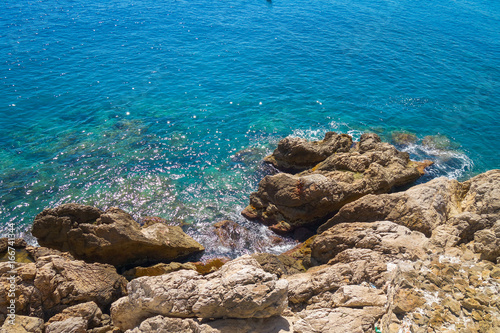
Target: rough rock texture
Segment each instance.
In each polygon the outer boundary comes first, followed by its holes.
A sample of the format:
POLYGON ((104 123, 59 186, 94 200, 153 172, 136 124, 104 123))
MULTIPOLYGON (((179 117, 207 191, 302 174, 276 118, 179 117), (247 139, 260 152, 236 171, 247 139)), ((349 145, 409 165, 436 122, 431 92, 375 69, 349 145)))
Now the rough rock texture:
MULTIPOLYGON (((260 182, 258 190, 250 196, 250 204, 242 213, 246 218, 259 220, 268 225, 274 231, 284 233, 291 231, 301 226, 310 225, 323 221, 337 211, 344 205, 363 196, 368 194, 388 192, 391 188, 409 183, 419 178, 422 173, 417 162, 410 161, 408 154, 397 150, 394 146, 387 143, 382 143, 376 134, 363 134, 359 142, 348 151, 343 144, 341 150, 325 150, 326 157, 306 166, 312 168, 298 174, 280 173, 273 175, 267 176, 260 182)), ((296 155, 302 155, 304 140, 287 138, 283 140, 287 150, 278 148, 271 159, 283 160, 283 156, 294 155, 294 149, 298 149, 296 155), (283 150, 290 153, 284 154, 283 150)), ((287 164, 293 164, 294 159, 287 159, 287 164)), ((314 142, 309 144, 315 146, 314 142)))
POLYGON ((270 273, 275 274, 280 278, 281 277, 299 273, 304 269, 291 257, 283 254, 277 255, 266 253, 258 253, 252 255, 253 258, 257 260, 257 261, 265 271, 270 273))
POLYGON ((5 318, 8 299, 7 296, 10 284, 8 278, 15 275, 16 287, 16 313, 20 315, 27 315, 47 319, 73 305, 86 302, 93 301, 102 309, 108 308, 112 302, 125 295, 127 281, 117 273, 114 266, 99 263, 89 264, 82 261, 73 261, 63 257, 52 255, 39 258, 36 263, 22 264, 16 264, 16 268, 12 272, 9 263, 0 263, 0 321, 5 318))
POLYGON ((144 277, 133 280, 127 286, 128 296, 120 299, 111 306, 111 313, 114 324, 121 329, 131 329, 137 326, 145 319, 159 314, 167 317, 234 318, 263 318, 280 315, 286 306, 287 284, 286 280, 277 280, 276 275, 265 272, 260 266, 257 261, 249 256, 243 256, 226 264, 217 272, 204 276, 189 270, 183 270, 156 277, 144 277))
POLYGON ((383 315, 384 310, 380 307, 365 307, 358 309, 336 308, 332 309, 308 310, 302 311, 298 316, 300 319, 294 324, 294 333, 310 333, 314 332, 331 333, 343 332, 358 333, 374 332, 373 329, 376 319, 383 315))
POLYGON ((166 264, 162 263, 147 267, 135 267, 122 273, 123 276, 130 280, 140 277, 145 276, 157 276, 170 273, 176 271, 183 269, 192 270, 196 270, 196 267, 191 263, 185 263, 171 262, 173 263, 166 264))
POLYGON ((87 323, 85 319, 80 317, 71 317, 61 321, 55 321, 45 327, 45 333, 65 333, 69 332, 74 333, 87 333, 87 323))
POLYGON ((383 332, 395 333, 403 331, 419 333, 436 332, 500 332, 500 267, 480 258, 464 247, 460 248, 448 248, 448 253, 435 256, 430 260, 418 261, 395 266, 393 276, 386 288, 389 300, 389 307, 387 313, 380 319, 380 326, 383 332))
POLYGON ((334 225, 341 222, 367 222, 388 220, 421 232, 430 237, 432 233, 443 233, 447 236, 440 236, 441 240, 448 240, 448 247, 472 240, 475 231, 490 228, 499 219, 500 211, 500 170, 491 170, 462 183, 442 177, 413 187, 404 192, 378 195, 369 195, 344 206, 332 219, 319 228, 318 232, 322 232, 334 225))
POLYGON ((0 333, 43 333, 44 325, 44 321, 40 318, 24 316, 20 315, 16 315, 13 326, 10 322, 6 321, 0 329, 0 333))
POLYGON ((289 333, 293 332, 293 324, 286 318, 282 317, 239 319, 224 319, 207 322, 205 323, 195 319, 189 319, 171 318, 160 316, 156 316, 143 321, 140 326, 131 330, 127 330, 126 333, 140 333, 163 332, 190 333, 254 333, 258 332, 267 333, 289 333))
POLYGON ((93 207, 76 204, 65 204, 53 209, 46 209, 35 217, 32 232, 37 239, 40 245, 71 253, 75 258, 93 262, 107 263, 118 266, 150 264, 184 258, 194 253, 198 253, 204 250, 203 246, 184 233, 180 227, 157 223, 143 228, 128 214, 117 208, 111 208, 105 212, 93 207))
POLYGON ((352 145, 352 138, 346 134, 338 134, 334 132, 327 132, 323 140, 310 142, 302 138, 288 137, 280 141, 277 148, 272 155, 266 157, 265 161, 272 164, 278 169, 282 171, 292 172, 303 171, 313 167, 320 162, 324 161, 326 158, 335 153, 348 152, 352 145))
POLYGON ((427 244, 427 239, 423 234, 392 222, 384 221, 369 223, 354 222, 337 224, 316 237, 311 245, 311 258, 315 264, 325 264, 343 251, 350 248, 363 249, 370 249, 400 259, 414 259, 421 258, 426 255, 423 248, 427 244))
POLYGON ((65 309, 48 320, 46 324, 46 332, 58 332, 62 333, 67 332, 72 332, 77 330, 67 329, 68 325, 73 325, 79 329, 82 328, 84 333, 88 329, 100 326, 102 322, 103 315, 101 310, 95 302, 87 302, 85 303, 78 304, 65 309))

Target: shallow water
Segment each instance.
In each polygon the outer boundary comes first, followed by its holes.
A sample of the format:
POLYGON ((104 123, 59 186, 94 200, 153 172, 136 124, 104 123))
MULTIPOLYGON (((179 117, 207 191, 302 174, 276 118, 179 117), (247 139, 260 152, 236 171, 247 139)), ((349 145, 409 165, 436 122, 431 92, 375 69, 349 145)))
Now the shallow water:
POLYGON ((261 158, 272 151, 280 138, 290 135, 319 139, 330 130, 358 135, 371 130, 390 142, 394 132, 415 133, 418 141, 402 148, 418 160, 428 158, 435 162, 421 182, 440 176, 462 179, 500 166, 499 120, 500 92, 500 3, 495 1, 440 0, 429 2, 403 0, 272 1, 100 1, 97 5, 81 1, 38 1, 6 2, 0 10, 0 64, 1 74, 0 133, 0 209, 2 225, 13 221, 21 237, 41 210, 67 202, 79 202, 105 208, 116 205, 136 216, 158 216, 177 222, 187 222, 186 231, 208 248, 207 255, 235 255, 256 250, 255 245, 227 248, 216 242, 211 224, 229 218, 250 229, 253 237, 280 253, 290 241, 276 246, 267 241, 271 234, 263 227, 244 220, 239 214, 267 169, 261 165, 261 158), (436 137, 429 146, 427 135, 436 137))

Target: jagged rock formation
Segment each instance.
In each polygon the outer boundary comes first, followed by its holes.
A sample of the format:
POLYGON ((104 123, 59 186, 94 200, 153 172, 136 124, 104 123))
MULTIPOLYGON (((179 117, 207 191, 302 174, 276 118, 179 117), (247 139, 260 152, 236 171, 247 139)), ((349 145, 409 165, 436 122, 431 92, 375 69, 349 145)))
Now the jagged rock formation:
POLYGON ((302 139, 288 138, 283 139, 274 153, 266 159, 282 170, 306 170, 297 174, 283 173, 267 176, 261 181, 257 192, 252 193, 249 204, 242 213, 247 218, 257 220, 269 225, 272 230, 281 233, 289 232, 299 227, 310 225, 323 221, 337 211, 344 205, 365 195, 370 194, 387 192, 395 186, 400 186, 414 181, 422 175, 424 164, 411 161, 408 154, 397 150, 394 146, 382 142, 376 134, 363 134, 359 142, 351 148, 352 140, 348 135, 329 132, 321 142, 308 142, 302 139))
POLYGON ((117 274, 115 267, 105 264, 95 263, 91 264, 55 255, 41 257, 34 263, 16 263, 16 267, 12 272, 9 262, 0 263, 0 319, 5 320, 10 282, 9 278, 14 275, 16 286, 16 314, 42 318, 47 319, 71 306, 92 301, 102 309, 106 309, 116 300, 126 293, 126 279, 117 274))
POLYGON ((429 237, 431 234, 440 235, 441 245, 453 246, 473 239, 476 231, 492 227, 499 218, 500 210, 500 170, 491 170, 462 183, 442 177, 413 187, 404 192, 378 195, 369 195, 345 206, 331 219, 317 230, 321 232, 340 222, 368 222, 384 220, 388 220, 407 227, 424 233, 429 237))
POLYGON ((183 270, 156 277, 142 277, 131 281, 127 286, 128 295, 112 304, 111 313, 114 324, 121 329, 131 329, 139 325, 143 320, 156 315, 161 315, 169 317, 228 318, 264 318, 280 315, 287 305, 286 293, 287 289, 287 280, 277 280, 275 275, 265 272, 255 260, 249 256, 243 256, 226 264, 217 272, 204 276, 190 270, 183 270))
POLYGON ((93 207, 76 204, 65 204, 53 209, 47 209, 36 216, 33 224, 32 233, 37 239, 40 245, 62 251, 69 251, 75 258, 93 262, 107 263, 120 267, 171 261, 177 259, 183 259, 193 254, 199 253, 204 250, 203 246, 184 233, 179 226, 169 226, 162 223, 156 223, 143 228, 127 213, 117 208, 110 208, 105 212, 93 207))

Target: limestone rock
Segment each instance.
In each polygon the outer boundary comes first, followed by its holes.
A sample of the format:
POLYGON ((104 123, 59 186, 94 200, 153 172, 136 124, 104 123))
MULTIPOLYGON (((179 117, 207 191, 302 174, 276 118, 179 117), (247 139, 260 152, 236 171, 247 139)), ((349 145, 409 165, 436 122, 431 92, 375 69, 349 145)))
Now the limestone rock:
POLYGON ((46 209, 35 217, 32 232, 37 239, 40 245, 71 253, 75 258, 93 262, 108 263, 117 266, 151 264, 185 258, 190 255, 205 250, 202 246, 184 233, 180 227, 167 225, 159 223, 143 228, 128 214, 117 208, 110 208, 105 213, 93 207, 76 204, 65 204, 53 209, 46 209))
POLYGON ((408 145, 413 144, 417 142, 417 137, 415 134, 406 132, 393 132, 391 135, 391 140, 394 144, 401 145, 408 145))
POLYGON ((244 256, 227 263, 219 270, 203 277, 194 271, 183 270, 160 276, 152 277, 142 277, 131 281, 128 285, 128 296, 119 300, 112 305, 111 312, 114 324, 121 329, 131 329, 137 326, 145 319, 159 314, 167 317, 232 318, 265 318, 280 314, 286 308, 287 280, 277 280, 276 275, 265 272, 260 266, 257 261, 249 256, 244 256))
POLYGON ((87 323, 85 319, 80 317, 70 317, 66 319, 61 321, 56 321, 51 323, 46 326, 45 333, 65 333, 69 332, 74 333, 87 333, 87 323))
MULTIPOLYGON (((72 261, 62 257, 53 255, 39 258, 36 263, 20 264, 11 272, 0 267, 0 312, 4 319, 8 300, 7 296, 9 289, 11 276, 15 276, 16 290, 16 314, 34 316, 47 319, 67 308, 75 304, 93 301, 102 309, 108 308, 111 303, 125 294, 127 281, 117 273, 113 266, 99 263, 89 264, 82 261, 72 261)), ((8 262, 0 265, 8 265, 8 262)))
POLYGON ((346 249, 357 248, 362 248, 374 250, 401 259, 405 257, 410 258, 421 258, 425 256, 423 248, 428 239, 422 233, 418 232, 412 231, 405 227, 388 221, 380 221, 371 223, 361 223, 357 222, 337 224, 321 234, 318 234, 311 246, 311 257, 317 263, 324 264, 346 249))
POLYGON ((78 303, 93 301, 101 308, 106 308, 115 300, 125 294, 126 279, 116 273, 116 269, 113 266, 99 263, 89 264, 82 261, 69 261, 63 258, 56 256, 47 256, 39 259, 36 264, 37 270, 33 285, 40 293, 42 300, 42 304, 45 313, 50 315, 59 312, 65 308, 78 303))
POLYGON ((154 332, 197 333, 254 333, 258 332, 275 333, 293 333, 293 324, 287 318, 281 317, 262 318, 238 319, 223 319, 205 322, 200 322, 199 320, 193 319, 170 318, 161 316, 156 316, 143 321, 140 326, 125 332, 128 333, 150 333, 154 332))
POLYGON ((294 328, 294 333, 307 333, 311 332, 334 333, 341 332, 360 333, 373 332, 374 323, 384 314, 384 309, 380 307, 365 307, 361 309, 342 308, 311 310, 306 310, 299 313, 300 320, 295 323, 294 328))
MULTIPOLYGON (((354 148, 349 151, 344 150, 332 153, 310 169, 297 174, 279 173, 275 175, 266 176, 260 183, 258 190, 250 196, 250 205, 241 213, 249 219, 256 219, 270 226, 273 231, 285 233, 302 226, 311 225, 323 221, 337 211, 344 205, 367 194, 388 192, 392 187, 407 184, 417 179, 421 174, 418 169, 418 163, 410 161, 408 153, 400 152, 390 144, 380 142, 380 138, 374 134, 364 134, 354 148)), ((288 138, 287 145, 291 142, 288 138)))
POLYGON ((498 219, 491 229, 487 230, 481 230, 477 231, 474 235, 474 249, 476 253, 481 253, 481 259, 489 260, 491 261, 500 263, 500 221, 498 219))
POLYGON ((323 161, 332 154, 342 152, 348 152, 352 144, 352 139, 349 135, 343 134, 338 134, 334 132, 327 132, 323 140, 310 142, 302 138, 288 137, 280 141, 277 148, 272 155, 265 157, 265 161, 272 164, 281 171, 293 172, 302 171, 313 167, 318 163, 323 161))
POLYGON ((296 262, 293 258, 283 254, 277 255, 266 253, 258 253, 251 256, 256 260, 265 271, 270 273, 275 274, 279 277, 300 273, 301 268, 296 262))
POLYGON ((386 295, 382 290, 374 288, 357 285, 346 285, 348 286, 343 286, 338 289, 333 296, 333 302, 336 306, 347 307, 354 307, 358 308, 360 307, 375 306, 382 307, 386 305, 387 299, 386 295))
POLYGON ((191 263, 184 263, 172 262, 168 264, 162 263, 147 267, 135 267, 126 271, 121 274, 129 280, 144 276, 156 276, 166 274, 183 269, 196 270, 196 266, 191 263))
POLYGON ((12 324, 7 320, 0 329, 0 333, 43 333, 44 323, 42 319, 34 317, 30 317, 21 315, 16 315, 14 320, 14 324, 12 324))
POLYGON ((432 236, 433 231, 440 228, 435 235, 442 239, 448 234, 453 238, 458 237, 450 245, 471 241, 474 233, 479 230, 492 227, 498 218, 500 210, 500 170, 491 170, 462 183, 442 177, 413 187, 403 192, 375 195, 368 195, 344 206, 333 218, 319 228, 317 232, 323 232, 335 224, 343 222, 368 222, 388 220, 423 233, 428 237, 432 236), (448 229, 439 226, 443 225, 450 225, 448 229))
POLYGON ((52 332, 58 331, 59 332, 69 332, 68 330, 64 331, 60 331, 59 328, 68 325, 60 323, 66 321, 71 322, 71 319, 80 322, 83 318, 84 322, 85 329, 93 328, 101 325, 102 317, 103 317, 102 312, 95 302, 89 302, 78 304, 65 309, 48 320, 46 324, 46 330, 52 332))

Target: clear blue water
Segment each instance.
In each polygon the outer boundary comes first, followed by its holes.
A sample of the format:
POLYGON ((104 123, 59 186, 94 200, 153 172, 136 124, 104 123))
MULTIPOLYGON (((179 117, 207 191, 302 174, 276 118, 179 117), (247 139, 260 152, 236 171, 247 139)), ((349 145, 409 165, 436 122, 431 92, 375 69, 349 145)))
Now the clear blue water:
POLYGON ((265 228, 244 220, 239 214, 265 172, 260 159, 274 148, 279 139, 290 134, 318 139, 329 129, 354 135, 373 130, 390 142, 393 132, 404 131, 418 135, 418 142, 404 148, 417 160, 428 158, 436 162, 423 181, 442 175, 460 179, 500 166, 500 84, 500 2, 488 0, 330 0, 266 1, 262 0, 116 1, 47 0, 43 1, 4 1, 0 9, 0 224, 15 223, 20 236, 26 237, 34 216, 43 209, 71 201, 102 207, 118 206, 139 218, 150 215, 187 223, 186 231, 209 248, 208 255, 233 255, 261 249, 252 244, 230 249, 219 244, 213 234, 212 223, 231 218, 249 229, 256 243, 270 251, 283 251, 291 242, 276 246, 266 241, 270 235, 265 228), (441 143, 432 148, 421 143, 425 136, 436 136, 441 143))

